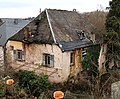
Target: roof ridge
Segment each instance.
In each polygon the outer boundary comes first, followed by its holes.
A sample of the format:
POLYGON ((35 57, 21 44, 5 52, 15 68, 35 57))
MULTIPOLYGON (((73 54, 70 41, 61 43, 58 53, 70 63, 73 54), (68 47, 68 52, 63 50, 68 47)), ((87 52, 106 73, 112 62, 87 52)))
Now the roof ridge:
POLYGON ((79 13, 77 11, 73 11, 72 9, 72 11, 60 9, 48 9, 46 10, 58 11, 63 11, 70 12, 74 12, 79 13))

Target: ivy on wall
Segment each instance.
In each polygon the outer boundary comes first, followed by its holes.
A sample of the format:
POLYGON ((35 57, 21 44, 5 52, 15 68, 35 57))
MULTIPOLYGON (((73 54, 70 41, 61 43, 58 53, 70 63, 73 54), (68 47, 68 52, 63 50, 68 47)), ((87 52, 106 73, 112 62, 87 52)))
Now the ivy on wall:
POLYGON ((87 50, 87 54, 86 58, 82 61, 83 67, 85 70, 90 70, 95 74, 97 74, 98 69, 97 71, 98 65, 98 61, 100 49, 100 45, 96 45, 89 47, 87 50))

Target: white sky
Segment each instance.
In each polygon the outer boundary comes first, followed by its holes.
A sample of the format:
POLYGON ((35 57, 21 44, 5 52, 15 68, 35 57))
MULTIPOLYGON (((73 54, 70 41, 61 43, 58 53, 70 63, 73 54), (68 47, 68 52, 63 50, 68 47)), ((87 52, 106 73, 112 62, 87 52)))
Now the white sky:
POLYGON ((76 11, 83 12, 87 12, 94 11, 98 9, 104 9, 109 6, 109 1, 111 0, 0 0, 0 18, 19 18, 36 17, 39 13, 39 12, 40 7, 43 11, 46 8, 56 9, 69 10, 73 10, 74 8, 78 10, 76 11))

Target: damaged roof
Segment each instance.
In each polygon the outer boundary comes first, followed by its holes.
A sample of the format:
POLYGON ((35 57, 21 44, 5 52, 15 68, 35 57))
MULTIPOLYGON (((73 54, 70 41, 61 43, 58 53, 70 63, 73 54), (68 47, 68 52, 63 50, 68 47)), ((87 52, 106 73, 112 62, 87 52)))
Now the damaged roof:
POLYGON ((62 51, 68 51, 77 49, 82 48, 88 47, 94 44, 89 40, 86 38, 87 39, 78 40, 67 42, 60 42, 59 46, 61 47, 62 51))
POLYGON ((83 16, 78 13, 79 12, 74 11, 58 10, 54 10, 48 9, 48 12, 50 20, 52 26, 56 41, 58 42, 63 41, 67 42, 77 40, 75 39, 79 39, 78 32, 82 31, 81 30, 85 32, 85 33, 87 36, 89 32, 90 33, 94 31, 94 27, 87 21, 82 17, 83 16))
MULTIPOLYGON (((73 11, 61 10, 51 9, 47 9, 45 10, 33 20, 32 24, 29 24, 28 26, 30 30, 31 36, 26 40, 30 43, 50 43, 50 44, 52 43, 60 45, 61 49, 65 51, 70 50, 72 50, 83 47, 90 46, 93 44, 88 38, 90 34, 95 32, 95 28, 94 27, 91 23, 84 19, 84 17, 75 10, 73 11), (81 39, 80 35, 78 35, 82 32, 84 32, 85 35, 84 38, 81 39)), ((16 34, 11 38, 9 39, 14 40, 16 40, 23 41, 23 37, 24 39, 25 37, 19 35, 24 35, 24 31, 20 31, 20 32, 16 34)))

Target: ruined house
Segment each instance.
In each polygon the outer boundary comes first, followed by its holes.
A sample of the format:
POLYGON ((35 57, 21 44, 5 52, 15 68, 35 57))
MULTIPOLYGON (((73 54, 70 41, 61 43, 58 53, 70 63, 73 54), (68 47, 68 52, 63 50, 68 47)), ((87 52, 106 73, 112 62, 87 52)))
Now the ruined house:
POLYGON ((38 74, 44 73, 48 75, 49 76, 49 80, 53 82, 62 82, 66 81, 69 75, 74 75, 78 72, 82 70, 82 63, 81 63, 84 58, 86 54, 85 49, 86 48, 95 44, 95 40, 94 33, 95 29, 94 26, 84 19, 76 10, 72 11, 61 10, 51 9, 46 9, 41 13, 32 21, 25 27, 22 29, 20 31, 10 38, 7 44, 8 49, 8 53, 10 57, 9 60, 13 69, 18 70, 27 70, 34 71, 38 74))
POLYGON ((0 18, 0 68, 3 68, 4 62, 4 56, 6 55, 4 55, 6 48, 5 46, 8 39, 20 30, 27 25, 30 21, 31 20, 26 19, 22 19, 18 18, 14 19, 15 18, 0 18))

